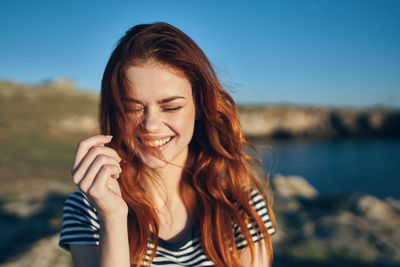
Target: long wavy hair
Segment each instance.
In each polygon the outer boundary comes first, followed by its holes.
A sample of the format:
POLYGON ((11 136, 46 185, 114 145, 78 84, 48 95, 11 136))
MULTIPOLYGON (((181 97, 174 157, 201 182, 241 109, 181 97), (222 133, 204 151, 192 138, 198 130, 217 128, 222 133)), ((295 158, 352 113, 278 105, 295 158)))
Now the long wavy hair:
POLYGON ((115 149, 122 158, 124 163, 119 182, 123 198, 129 206, 128 226, 131 266, 137 266, 145 264, 150 265, 155 255, 158 242, 159 223, 155 208, 142 183, 141 177, 152 172, 142 162, 133 149, 137 140, 132 131, 139 130, 140 122, 132 123, 132 117, 128 117, 123 99, 131 94, 125 73, 128 67, 152 61, 167 65, 183 73, 191 85, 196 111, 196 117, 194 134, 189 145, 189 152, 180 183, 180 195, 188 212, 191 221, 198 232, 204 252, 216 266, 241 266, 233 229, 234 221, 239 226, 251 253, 252 263, 254 262, 255 248, 250 229, 259 229, 259 235, 264 241, 270 263, 272 262, 272 244, 267 228, 258 214, 250 204, 251 192, 255 189, 259 191, 267 204, 271 219, 275 225, 274 215, 270 205, 272 200, 267 173, 262 179, 261 161, 245 152, 246 147, 254 148, 246 141, 238 120, 238 109, 230 95, 223 89, 211 64, 205 55, 192 39, 178 29, 166 23, 155 23, 138 25, 128 30, 116 46, 106 66, 102 81, 100 105, 100 125, 102 134, 113 135, 113 140, 110 146, 115 149), (147 249, 152 249, 151 257, 146 257, 147 249))

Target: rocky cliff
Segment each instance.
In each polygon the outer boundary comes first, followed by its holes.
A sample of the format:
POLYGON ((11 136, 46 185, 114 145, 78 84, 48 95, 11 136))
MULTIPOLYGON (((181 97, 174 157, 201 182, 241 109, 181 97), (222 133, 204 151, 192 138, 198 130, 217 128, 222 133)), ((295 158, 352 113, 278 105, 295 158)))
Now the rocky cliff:
POLYGON ((287 106, 273 106, 257 107, 243 106, 239 107, 240 119, 242 126, 248 137, 253 139, 276 138, 304 137, 313 138, 357 137, 400 137, 400 110, 386 109, 360 109, 301 107, 287 106))

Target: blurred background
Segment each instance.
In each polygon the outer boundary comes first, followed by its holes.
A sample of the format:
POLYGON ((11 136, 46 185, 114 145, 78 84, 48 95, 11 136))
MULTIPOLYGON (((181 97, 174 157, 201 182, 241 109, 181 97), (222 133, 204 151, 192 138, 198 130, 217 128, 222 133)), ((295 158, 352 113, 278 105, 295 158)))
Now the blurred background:
POLYGON ((70 169, 76 144, 84 137, 98 133, 97 114, 98 96, 103 69, 115 44, 128 28, 137 24, 164 21, 179 28, 190 36, 203 50, 213 64, 222 83, 238 103, 241 123, 246 135, 257 147, 270 175, 274 193, 274 208, 277 218, 277 232, 273 237, 275 248, 275 266, 400 266, 400 234, 397 230, 400 222, 400 169, 398 157, 400 146, 400 2, 396 0, 299 0, 267 1, 117 1, 18 1, 0 0, 0 155, 0 266, 72 266, 69 254, 56 246, 62 221, 62 205, 66 197, 77 188, 71 182, 70 169))

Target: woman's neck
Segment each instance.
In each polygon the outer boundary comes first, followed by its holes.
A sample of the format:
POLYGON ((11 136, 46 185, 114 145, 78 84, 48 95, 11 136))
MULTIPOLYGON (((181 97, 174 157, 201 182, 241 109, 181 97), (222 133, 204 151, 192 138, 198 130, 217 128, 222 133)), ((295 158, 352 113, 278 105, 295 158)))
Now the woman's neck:
POLYGON ((156 180, 155 184, 151 182, 147 186, 147 188, 151 198, 153 199, 156 208, 160 211, 167 209, 172 210, 176 207, 176 203, 181 203, 180 195, 179 190, 182 177, 183 170, 187 160, 189 152, 188 148, 187 148, 174 159, 171 163, 167 164, 163 167, 154 170, 157 176, 155 179, 145 179, 145 181, 152 181, 156 180))
POLYGON ((162 168, 156 170, 156 175, 155 179, 145 179, 145 181, 149 181, 146 185, 147 191, 154 202, 156 209, 160 211, 166 209, 164 208, 172 209, 175 203, 180 200, 179 187, 182 175, 182 167, 180 167, 168 164, 168 165, 162 168), (156 182, 150 182, 155 181, 156 182))

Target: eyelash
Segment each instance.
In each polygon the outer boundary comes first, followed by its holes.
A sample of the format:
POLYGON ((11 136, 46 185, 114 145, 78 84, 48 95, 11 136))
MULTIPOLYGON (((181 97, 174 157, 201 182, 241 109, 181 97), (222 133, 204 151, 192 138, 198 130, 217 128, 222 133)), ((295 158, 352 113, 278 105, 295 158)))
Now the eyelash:
POLYGON ((183 107, 181 106, 176 106, 178 107, 164 108, 162 109, 163 111, 170 112, 176 111, 180 109, 181 108, 183 107))
POLYGON ((143 111, 143 109, 127 109, 126 112, 129 113, 137 113, 143 111))
MULTIPOLYGON (((176 107, 166 108, 162 108, 162 111, 169 112, 173 112, 178 110, 182 108, 182 106, 178 106, 176 107)), ((143 110, 143 108, 139 108, 137 109, 127 109, 127 113, 135 113, 142 112, 143 110)))

